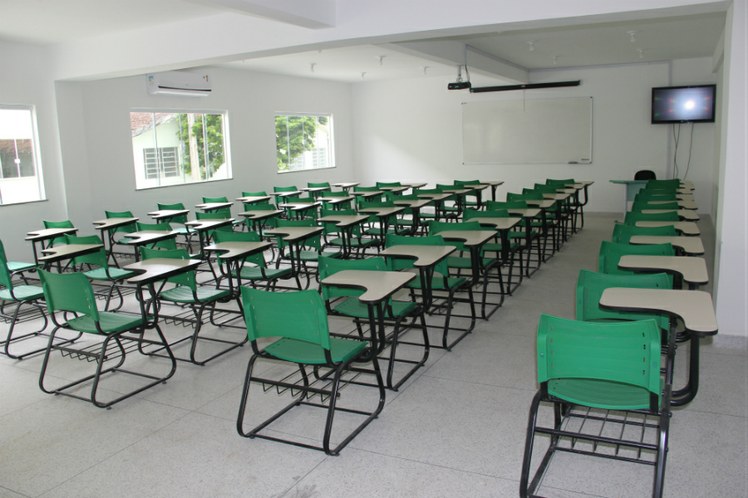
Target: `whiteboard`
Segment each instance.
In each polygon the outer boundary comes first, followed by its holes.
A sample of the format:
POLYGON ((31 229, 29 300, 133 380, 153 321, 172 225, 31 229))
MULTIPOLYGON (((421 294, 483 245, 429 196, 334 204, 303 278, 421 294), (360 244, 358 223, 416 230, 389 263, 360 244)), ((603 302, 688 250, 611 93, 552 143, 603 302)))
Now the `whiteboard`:
POLYGON ((463 162, 467 164, 588 164, 592 162, 592 97, 480 101, 462 104, 463 162))

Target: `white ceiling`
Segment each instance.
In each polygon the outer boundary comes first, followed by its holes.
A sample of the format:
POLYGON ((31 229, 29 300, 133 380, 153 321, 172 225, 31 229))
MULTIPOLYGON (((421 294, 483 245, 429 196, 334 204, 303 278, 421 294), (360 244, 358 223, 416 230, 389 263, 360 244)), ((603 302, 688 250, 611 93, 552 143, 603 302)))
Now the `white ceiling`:
MULTIPOLYGON (((565 21, 566 25, 531 29, 521 27, 501 32, 490 32, 454 37, 429 39, 422 51, 418 41, 326 48, 292 54, 244 59, 230 63, 231 67, 240 67, 260 71, 349 82, 428 76, 456 76, 456 65, 468 60, 473 81, 518 81, 523 71, 546 68, 651 62, 675 59, 713 56, 720 42, 725 18, 724 11, 694 15, 664 18, 644 18, 615 22, 565 21), (512 79, 505 71, 493 70, 493 65, 517 70, 512 79), (438 51, 448 47, 451 56, 441 56, 438 51), (455 50, 466 53, 466 57, 454 57, 455 50), (483 62, 474 65, 471 60, 483 62)), ((0 0, 0 39, 40 45, 66 44, 105 34, 134 31, 142 28, 217 15, 229 9, 233 0, 0 0)), ((328 7, 333 0, 304 0, 309 5, 328 7)), ((261 5, 269 0, 243 0, 247 4, 261 5)), ((295 22, 284 18, 276 16, 274 22, 295 22)))

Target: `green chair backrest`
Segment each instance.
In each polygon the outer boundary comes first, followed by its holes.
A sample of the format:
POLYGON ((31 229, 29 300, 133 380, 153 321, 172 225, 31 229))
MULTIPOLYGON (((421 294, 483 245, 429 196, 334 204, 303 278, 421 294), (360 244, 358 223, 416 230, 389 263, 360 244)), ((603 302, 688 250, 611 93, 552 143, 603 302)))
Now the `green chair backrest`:
MULTIPOLYGON (((263 239, 256 232, 250 231, 245 232, 233 231, 216 231, 214 234, 214 240, 216 243, 227 242, 259 242, 263 239)), ((256 253, 245 258, 244 261, 263 268, 268 266, 262 253, 256 253)), ((221 257, 219 253, 218 260, 221 261, 221 257)))
MULTIPOLYGON (((182 210, 186 209, 183 203, 157 203, 158 210, 182 210)), ((187 214, 171 217, 170 220, 176 223, 184 224, 187 220, 188 222, 187 214)))
MULTIPOLYGON (((533 189, 527 188, 523 188, 523 191, 521 195, 523 200, 531 199, 536 200, 540 200, 544 199, 543 192, 533 189)), ((507 193, 507 200, 521 200, 519 199, 510 199, 510 195, 507 193)))
POLYGON ((463 217, 464 220, 469 220, 477 218, 498 218, 509 217, 510 215, 507 209, 478 210, 472 208, 468 208, 464 210, 463 217))
MULTIPOLYGON (((330 351, 330 340, 327 316, 322 298, 315 290, 308 290, 285 292, 270 292, 246 287, 242 287, 241 292, 245 321, 249 340, 253 342, 265 337, 278 337, 292 339, 318 345, 325 350, 330 351)), ((299 358, 299 362, 303 362, 303 358, 299 358)))
POLYGON ((273 187, 273 192, 287 192, 298 191, 299 189, 295 186, 284 186, 280 187, 276 186, 277 187, 273 187))
POLYGON ((79 272, 65 273, 57 273, 49 272, 40 269, 38 273, 42 286, 48 311, 52 315, 55 311, 72 312, 87 315, 95 321, 99 322, 99 314, 92 287, 86 276, 79 272))
POLYGON ((310 188, 331 188, 331 186, 329 182, 307 182, 307 187, 310 188))
MULTIPOLYGON (((141 260, 145 260, 157 258, 185 259, 189 259, 189 255, 187 251, 183 249, 159 249, 144 247, 140 247, 141 260)), ((193 270, 184 272, 177 275, 167 278, 166 281, 180 286, 186 286, 194 291, 197 289, 196 272, 193 270)))
POLYGON ((653 179, 648 181, 645 188, 648 189, 654 189, 658 188, 663 189, 669 189, 676 190, 680 185, 680 179, 653 179))
POLYGON ((172 226, 168 223, 147 223, 138 221, 136 223, 136 227, 138 231, 172 231, 172 226))
POLYGON ((0 287, 3 287, 9 290, 13 290, 13 285, 12 278, 10 272, 8 268, 8 262, 1 240, 0 243, 0 287))
POLYGON ((611 287, 653 289, 657 288, 664 289, 672 289, 671 277, 664 273, 642 274, 605 274, 582 269, 579 274, 576 287, 576 319, 586 321, 623 320, 633 320, 654 319, 662 330, 668 331, 669 325, 669 317, 663 313, 647 312, 628 312, 601 308, 599 304, 601 296, 604 290, 611 287))
MULTIPOLYGON (((224 208, 208 211, 210 212, 204 212, 196 211, 196 219, 224 219, 231 217, 231 208, 229 207, 224 208), (207 216, 207 217, 203 215, 211 215, 215 215, 215 217, 207 216), (203 214, 202 218, 199 216, 203 214)), ((203 196, 202 199, 202 203, 214 203, 229 202, 227 196, 207 197, 203 196)))
POLYGON ((598 261, 598 271, 603 273, 622 274, 629 274, 634 272, 618 268, 618 263, 622 255, 656 255, 671 256, 675 255, 675 250, 671 244, 644 244, 640 245, 619 243, 608 241, 602 241, 599 252, 598 261))
POLYGON ((394 182, 381 182, 377 181, 375 184, 376 188, 387 187, 398 187, 402 186, 401 182, 398 181, 394 182))
POLYGON ((652 214, 630 211, 625 214, 624 222, 625 224, 634 225, 638 221, 679 221, 679 214, 675 211, 660 213, 656 213, 652 214))
MULTIPOLYGON (((73 222, 69 220, 55 221, 43 220, 43 224, 45 228, 74 228, 73 222)), ((51 239, 50 244, 54 246, 64 241, 64 237, 60 236, 51 239)))
POLYGON ((658 409, 661 396, 660 367, 660 332, 654 320, 613 323, 583 322, 542 314, 538 325, 537 348, 538 383, 552 396, 576 404, 604 409, 658 409), (632 393, 637 394, 632 401, 631 396, 616 396, 617 393, 632 393))
POLYGON ((645 209, 659 209, 663 210, 668 209, 676 210, 681 209, 677 201, 672 201, 660 203, 651 203, 648 199, 636 200, 632 205, 631 211, 640 212, 645 209))
POLYGON ((556 187, 560 187, 572 185, 575 183, 575 179, 546 179, 546 185, 550 185, 556 187))
MULTIPOLYGON (((102 247, 98 251, 80 256, 75 257, 71 262, 75 266, 86 264, 102 268, 108 267, 106 250, 102 247)), ((66 244, 103 244, 101 239, 98 235, 80 236, 66 234, 64 237, 66 244)))
POLYGON ((637 235, 673 236, 677 234, 676 230, 674 226, 653 227, 639 227, 622 223, 616 223, 613 230, 612 237, 613 242, 628 244, 632 236, 637 235))
POLYGON ((202 198, 202 202, 205 203, 213 203, 228 202, 228 200, 227 196, 218 196, 214 197, 204 196, 202 198))
POLYGON ((480 184, 480 180, 475 179, 477 180, 454 180, 454 185, 459 187, 473 185, 480 184))
MULTIPOLYGON (((318 225, 315 220, 310 218, 306 218, 302 219, 291 220, 287 219, 277 219, 277 227, 314 227, 318 225)), ((318 252, 322 252, 321 234, 305 239, 303 243, 304 247, 308 248, 312 248, 318 252)), ((276 238, 277 244, 280 249, 285 248, 290 244, 284 240, 283 236, 277 236, 276 238)))
MULTIPOLYGON (((105 216, 107 219, 120 218, 133 218, 134 216, 131 211, 105 211, 105 216)), ((131 232, 135 230, 135 222, 129 224, 117 227, 114 231, 116 233, 127 233, 131 232)))

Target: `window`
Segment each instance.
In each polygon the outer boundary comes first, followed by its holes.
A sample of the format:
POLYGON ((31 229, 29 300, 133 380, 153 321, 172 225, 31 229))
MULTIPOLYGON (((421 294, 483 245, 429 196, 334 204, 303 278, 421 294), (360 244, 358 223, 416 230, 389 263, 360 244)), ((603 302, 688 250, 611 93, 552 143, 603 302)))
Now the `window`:
POLYGON ((196 113, 133 111, 130 115, 132 145, 137 189, 141 189, 225 179, 231 178, 231 171, 226 152, 226 113, 196 113))
POLYGON ((44 200, 44 193, 40 162, 37 147, 38 141, 36 131, 34 109, 30 106, 0 106, 0 205, 44 200))
POLYGON ((334 167, 333 128, 332 115, 321 115, 301 114, 297 115, 277 114, 275 118, 277 161, 277 169, 279 173, 304 170, 327 168, 334 167))

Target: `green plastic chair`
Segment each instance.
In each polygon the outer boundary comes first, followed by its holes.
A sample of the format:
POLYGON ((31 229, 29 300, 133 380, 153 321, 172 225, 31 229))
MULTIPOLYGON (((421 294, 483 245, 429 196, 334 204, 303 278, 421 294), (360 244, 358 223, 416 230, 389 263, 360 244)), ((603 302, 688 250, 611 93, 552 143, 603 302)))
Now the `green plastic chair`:
MULTIPOLYGON (((107 219, 126 218, 133 218, 135 217, 132 211, 111 211, 105 210, 105 216, 107 219)), ((129 233, 135 231, 135 222, 124 225, 115 228, 114 233, 129 233)))
POLYGON ((543 314, 540 318, 537 335, 537 364, 539 389, 531 402, 520 483, 520 497, 535 496, 542 477, 546 472, 555 452, 573 453, 654 465, 653 496, 662 497, 669 433, 670 403, 670 386, 662 383, 660 372, 660 332, 655 320, 609 323, 582 322, 543 314), (546 451, 539 454, 541 461, 531 477, 534 440, 539 434, 543 440, 552 439, 546 451), (550 403, 554 411, 553 423, 547 424, 537 417, 542 403, 550 403))
MULTIPOLYGON (((354 256, 358 258, 362 257, 368 249, 377 246, 377 240, 369 237, 364 237, 362 226, 359 224, 352 227, 349 233, 348 242, 351 252, 355 251, 354 256)), ((344 242, 342 229, 337 226, 335 222, 322 222, 322 226, 324 230, 323 235, 325 247, 332 247, 340 251, 344 246, 344 242)), ((321 213, 322 217, 330 215, 348 215, 352 216, 357 214, 355 210, 351 209, 336 209, 322 208, 321 213)))
MULTIPOLYGON (((40 335, 46 329, 48 321, 43 304, 39 302, 44 297, 42 287, 26 284, 18 285, 13 280, 3 247, 0 242, 0 318, 5 322, 9 323, 8 329, 4 339, 0 341, 0 345, 3 349, 5 355, 13 359, 20 359, 44 350, 44 347, 20 354, 11 352, 10 347, 12 343, 40 335), (19 335, 14 335, 16 324, 25 320, 21 312, 24 306, 36 309, 44 320, 39 330, 28 332, 24 331, 19 335), (6 305, 14 306, 8 313, 5 309, 6 305)), ((34 314, 33 319, 38 315, 34 314)))
MULTIPOLYGON (((109 408, 114 404, 168 380, 176 370, 176 361, 157 323, 149 322, 144 314, 137 314, 98 310, 92 287, 87 277, 79 272, 60 274, 40 270, 39 274, 43 289, 48 311, 55 326, 51 333, 40 372, 39 385, 43 393, 60 394, 88 401, 100 408, 109 408), (95 372, 60 386, 48 387, 46 379, 51 357, 54 350, 60 350, 65 355, 97 364, 95 372), (131 375, 140 379, 133 388, 108 401, 100 401, 98 391, 103 377, 131 375), (156 347, 166 352, 171 364, 164 375, 154 375, 152 362, 135 361, 132 366, 125 365, 128 355, 136 351, 148 355, 148 347, 156 347), (101 338, 97 348, 88 343, 76 349, 68 342, 60 345, 54 341, 59 330, 68 330, 101 338), (82 384, 91 382, 90 396, 80 395, 82 384), (157 339, 150 339, 151 334, 145 334, 146 327, 155 329, 157 339), (143 386, 143 378, 150 380, 143 386)), ((126 385, 118 381, 110 390, 121 394, 126 385)), ((69 377, 68 370, 58 377, 69 377)), ((156 368, 164 368, 159 363, 156 368)))
POLYGON ((677 232, 674 226, 650 227, 639 227, 632 225, 621 223, 616 223, 613 230, 612 237, 613 242, 628 244, 632 236, 637 235, 673 236, 677 235, 677 232))
MULTIPOLYGON (((322 233, 305 239, 294 255, 301 266, 300 270, 306 277, 306 282, 305 289, 309 288, 312 278, 318 281, 318 276, 317 265, 320 257, 340 257, 341 253, 336 247, 326 251, 322 241, 322 233)), ((283 261, 291 264, 291 249, 289 243, 285 241, 283 236, 276 236, 276 245, 279 252, 275 262, 278 269, 283 261)), ((292 220, 282 219, 277 220, 278 227, 317 227, 316 221, 310 219, 292 220)))
POLYGON ((24 275, 25 272, 31 272, 35 271, 37 267, 35 263, 16 261, 9 261, 5 252, 4 245, 0 239, 0 256, 5 262, 7 269, 12 276, 18 275, 23 280, 25 284, 29 284, 24 275))
MULTIPOLYGON (((360 339, 364 339, 364 325, 376 328, 380 318, 384 321, 381 326, 392 325, 392 331, 384 337, 385 344, 380 344, 376 332, 371 332, 374 346, 379 352, 389 345, 388 365, 386 380, 387 387, 396 391, 419 368, 425 364, 429 354, 429 343, 427 329, 422 307, 411 301, 396 300, 388 298, 381 308, 374 306, 370 310, 369 306, 357 299, 364 291, 360 288, 326 285, 320 285, 320 293, 326 305, 328 313, 353 318, 360 339), (409 343, 424 347, 420 360, 398 358, 396 353, 401 340, 401 336, 414 328, 416 319, 419 319, 422 336, 420 343, 409 343), (394 368, 397 363, 411 364, 411 368, 396 382, 393 382, 394 368), (413 318, 413 323, 407 326, 403 323, 409 318, 413 318)), ((343 270, 387 271, 387 263, 383 257, 374 257, 363 259, 349 260, 323 257, 319 262, 320 281, 343 270)))
MULTIPOLYGON (((176 358, 183 361, 187 361, 199 365, 203 365, 215 358, 241 346, 246 342, 246 337, 238 341, 233 341, 215 337, 200 337, 203 321, 203 316, 206 309, 210 309, 209 320, 212 325, 219 327, 226 323, 217 323, 215 319, 216 303, 228 301, 231 297, 230 290, 204 286, 197 283, 195 269, 168 278, 157 291, 156 298, 160 306, 164 303, 171 303, 177 306, 180 313, 185 306, 192 311, 193 319, 177 315, 164 318, 168 320, 193 326, 193 333, 169 344, 173 346, 188 340, 191 346, 188 358, 176 358), (201 340, 207 342, 226 344, 226 348, 203 359, 197 359, 197 353, 198 345, 201 340)), ((155 258, 189 259, 189 255, 185 249, 168 250, 147 248, 143 247, 141 251, 141 259, 144 261, 155 258)))
POLYGON ((327 190, 318 191, 313 194, 312 193, 312 197, 317 197, 323 192, 330 192, 331 190, 331 186, 329 182, 308 182, 307 185, 308 188, 323 188, 327 190))
MULTIPOLYGON (((192 238, 195 233, 191 231, 184 225, 188 220, 187 213, 170 218, 167 223, 171 225, 172 231, 176 232, 178 237, 184 238, 184 243, 191 254, 192 250, 192 238), (178 225, 176 226, 172 225, 172 223, 178 225)), ((157 203, 158 210, 182 210, 186 209, 183 203, 157 203)))
MULTIPOLYGON (((45 228, 74 228, 72 221, 68 220, 55 221, 43 220, 43 224, 45 228)), ((49 245, 52 246, 58 245, 65 242, 63 235, 53 238, 49 241, 49 245)))
MULTIPOLYGON (((106 252, 103 247, 97 251, 84 255, 75 257, 71 262, 74 271, 82 271, 85 276, 92 282, 107 282, 107 289, 105 293, 106 301, 104 309, 110 311, 116 311, 120 309, 124 303, 124 298, 120 286, 124 280, 135 275, 135 272, 119 268, 115 266, 109 266, 106 252), (113 295, 116 290, 119 301, 118 306, 110 310, 109 307, 113 295)), ((85 236, 65 235, 65 240, 66 244, 104 244, 98 235, 85 236)))
MULTIPOLYGON (((231 278, 238 278, 244 281, 248 281, 252 287, 256 287, 260 283, 264 283, 266 288, 270 290, 274 290, 277 284, 278 280, 294 278, 298 289, 301 289, 301 285, 297 275, 294 274, 291 268, 269 268, 265 259, 264 254, 260 253, 248 256, 244 261, 238 272, 232 271, 230 275, 231 278)), ((261 242, 260 236, 255 232, 216 231, 214 239, 216 243, 229 242, 261 242)), ((228 271, 222 266, 221 275, 229 275, 228 271)), ((217 260, 219 265, 223 265, 223 261, 219 253, 217 260)))
POLYGON ((680 218, 677 212, 674 211, 670 212, 648 214, 634 211, 630 211, 625 214, 624 223, 630 225, 635 225, 639 221, 670 221, 677 222, 680 218))
MULTIPOLYGON (((217 216, 212 219, 224 219, 231 218, 231 207, 222 208, 203 213, 197 211, 195 215, 204 214, 212 214, 217 216)), ((202 203, 214 203, 229 202, 228 198, 225 196, 210 197, 202 196, 202 203)))
MULTIPOLYGON (((135 223, 137 231, 164 231, 169 232, 173 231, 170 223, 148 223, 139 221, 135 223)), ((177 249, 176 240, 174 237, 156 242, 150 246, 151 248, 164 249, 168 249, 172 250, 177 249)), ((128 243, 127 239, 124 239, 119 243, 127 245, 128 243)))
POLYGON ((241 294, 248 338, 253 351, 246 370, 237 422, 237 432, 244 437, 256 437, 322 451, 329 455, 336 455, 382 411, 385 399, 385 388, 376 355, 369 352, 367 342, 348 338, 331 337, 323 301, 319 294, 313 290, 277 293, 242 287, 241 294), (338 405, 349 398, 341 399, 340 389, 347 384, 342 379, 346 371, 363 372, 360 368, 354 366, 353 362, 370 362, 378 389, 379 397, 375 407, 369 410, 338 405), (292 439, 288 431, 264 432, 266 428, 272 430, 274 421, 300 406, 326 410, 324 429, 320 444, 312 444, 307 437, 292 439), (261 384, 261 392, 274 385, 280 394, 286 392, 292 395, 290 403, 253 428, 245 428, 251 383, 261 384), (254 376, 254 367, 258 359, 289 363, 298 371, 298 383, 287 379, 286 371, 270 379, 274 369, 265 370, 266 377, 254 376), (346 413, 346 422, 351 423, 355 417, 364 419, 357 424, 347 425, 346 435, 335 434, 338 445, 331 445, 331 439, 336 428, 334 417, 339 410, 346 413), (330 370, 322 386, 310 382, 308 369, 317 372, 322 368, 330 370), (261 349, 258 342, 265 338, 277 339, 261 349), (312 397, 319 396, 319 403, 312 397))
MULTIPOLYGON (((442 327, 442 337, 441 346, 434 346, 449 350, 473 330, 476 318, 475 303, 470 279, 463 277, 454 277, 449 275, 449 269, 446 258, 435 265, 431 274, 430 281, 424 281, 423 272, 419 272, 418 276, 407 286, 415 291, 420 291, 423 296, 429 290, 434 299, 444 300, 444 304, 440 311, 444 313, 444 322, 442 327), (456 303, 467 303, 470 308, 470 315, 459 315, 454 312, 456 303), (451 322, 453 317, 469 318, 469 323, 463 327, 452 326, 451 322), (458 337, 449 341, 449 331, 454 331, 459 333, 458 337), (457 292, 467 292, 467 298, 457 297, 457 292)), ((446 243, 443 238, 437 235, 417 237, 389 234, 386 239, 386 247, 391 247, 397 245, 447 245, 454 246, 454 244, 446 243)), ((415 267, 411 258, 389 257, 386 259, 391 270, 411 270, 415 267)), ((432 302, 432 307, 439 308, 432 302)), ((427 309, 426 313, 432 311, 427 309)))
POLYGON ((653 244, 639 245, 619 243, 608 241, 602 241, 601 244, 598 259, 598 271, 602 273, 617 274, 631 274, 636 272, 619 268, 618 263, 623 255, 652 255, 675 256, 675 250, 671 244, 653 244))

